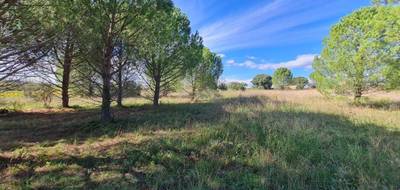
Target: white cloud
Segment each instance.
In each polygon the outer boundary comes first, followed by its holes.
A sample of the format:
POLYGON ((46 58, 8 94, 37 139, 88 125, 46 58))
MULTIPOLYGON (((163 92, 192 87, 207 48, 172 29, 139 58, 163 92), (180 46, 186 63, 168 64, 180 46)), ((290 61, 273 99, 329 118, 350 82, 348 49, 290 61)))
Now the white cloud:
POLYGON ((229 65, 234 65, 236 63, 235 60, 228 60, 227 63, 229 65))
POLYGON ((226 57, 226 55, 221 53, 217 55, 222 58, 226 57))
POLYGON ((232 66, 242 67, 251 68, 249 69, 268 70, 273 70, 277 69, 281 67, 284 67, 292 69, 297 68, 307 68, 307 69, 311 68, 314 59, 317 54, 306 54, 302 55, 298 55, 296 59, 289 61, 277 63, 263 63, 259 64, 255 62, 257 60, 254 60, 248 59, 243 62, 239 63, 234 60, 229 60, 227 63, 232 66))
POLYGON ((226 78, 221 80, 222 82, 227 83, 236 82, 245 83, 249 86, 253 85, 252 84, 251 81, 253 80, 249 79, 243 79, 245 80, 241 79, 237 79, 232 77, 233 78, 226 78))

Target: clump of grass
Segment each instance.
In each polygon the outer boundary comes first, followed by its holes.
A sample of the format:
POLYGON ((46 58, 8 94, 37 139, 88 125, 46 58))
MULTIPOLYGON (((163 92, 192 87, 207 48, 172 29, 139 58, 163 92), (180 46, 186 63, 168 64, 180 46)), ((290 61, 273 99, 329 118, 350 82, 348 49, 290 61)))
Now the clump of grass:
POLYGON ((400 110, 400 102, 389 100, 391 99, 379 99, 377 100, 371 99, 367 97, 363 97, 363 98, 355 102, 352 102, 351 105, 362 107, 377 109, 392 110, 400 110))
POLYGON ((14 177, 23 177, 23 176, 28 174, 31 169, 28 164, 17 164, 10 167, 8 167, 5 172, 6 177, 7 176, 14 177))

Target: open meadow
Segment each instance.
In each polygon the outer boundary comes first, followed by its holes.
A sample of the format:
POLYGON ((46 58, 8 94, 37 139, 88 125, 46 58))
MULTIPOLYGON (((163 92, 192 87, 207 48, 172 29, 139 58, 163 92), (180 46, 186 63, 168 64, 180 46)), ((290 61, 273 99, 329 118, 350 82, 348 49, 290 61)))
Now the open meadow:
POLYGON ((139 98, 125 99, 126 108, 113 108, 114 121, 110 123, 99 122, 99 109, 92 100, 72 99, 70 105, 81 105, 72 109, 58 109, 56 104, 50 111, 22 98, 13 101, 15 106, 24 111, 0 116, 0 189, 394 189, 400 189, 400 92, 368 94, 368 99, 358 105, 351 104, 346 99, 322 97, 316 90, 288 91, 247 90, 243 92, 237 91, 221 92, 219 96, 211 100, 192 103, 188 97, 176 95, 161 99, 160 109, 153 109, 149 101, 139 98))
POLYGON ((270 190, 356 190, 400 190, 400 0, 317 1, 307 0, 233 0, 227 1, 207 0, 0 0, 0 190, 105 189, 128 190, 270 190))

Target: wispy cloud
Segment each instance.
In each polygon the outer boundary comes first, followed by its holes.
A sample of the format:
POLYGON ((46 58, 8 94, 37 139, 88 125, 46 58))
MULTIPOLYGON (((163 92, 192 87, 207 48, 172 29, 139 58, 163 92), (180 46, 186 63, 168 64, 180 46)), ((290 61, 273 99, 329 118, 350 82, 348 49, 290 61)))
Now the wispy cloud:
POLYGON ((299 68, 311 68, 314 59, 317 54, 305 54, 303 55, 298 55, 296 59, 289 61, 277 63, 256 63, 256 60, 252 59, 248 59, 243 62, 239 62, 239 63, 234 60, 228 60, 227 62, 228 66, 244 67, 252 69, 265 70, 274 70, 278 68, 284 67, 292 69, 299 68))
POLYGON ((287 67, 292 68, 296 75, 308 76, 311 71, 311 65, 314 58, 315 54, 299 55, 305 53, 315 53, 319 52, 323 38, 327 36, 332 25, 338 21, 342 16, 346 15, 359 8, 370 5, 370 0, 294 0, 221 0, 173 0, 177 6, 181 8, 189 17, 191 21, 192 30, 198 30, 203 38, 204 44, 214 52, 218 52, 224 59, 225 66, 230 68, 225 69, 224 76, 237 76, 235 77, 226 77, 231 80, 247 81, 256 70, 273 70, 279 67, 287 67), (234 67, 239 68, 247 68, 254 69, 254 71, 244 72, 243 69, 234 69, 234 67), (275 62, 267 60, 291 60, 289 61, 275 62))
POLYGON ((315 0, 311 2, 308 0, 274 0, 249 8, 243 12, 238 12, 234 15, 230 15, 201 27, 200 32, 204 39, 206 45, 216 51, 225 51, 235 49, 275 45, 282 43, 296 43, 308 41, 312 39, 320 40, 325 36, 329 29, 329 24, 323 23, 328 19, 336 18, 351 7, 346 6, 346 2, 342 0, 333 1, 321 0, 315 0), (315 27, 314 23, 320 24, 315 27))

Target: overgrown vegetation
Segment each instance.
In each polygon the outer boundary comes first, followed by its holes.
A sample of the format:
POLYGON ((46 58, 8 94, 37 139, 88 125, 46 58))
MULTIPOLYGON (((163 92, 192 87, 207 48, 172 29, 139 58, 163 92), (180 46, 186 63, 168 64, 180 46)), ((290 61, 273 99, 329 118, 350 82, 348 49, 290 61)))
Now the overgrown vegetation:
POLYGON ((161 100, 170 104, 163 104, 156 110, 149 104, 140 106, 141 99, 133 99, 124 103, 128 108, 116 109, 116 117, 118 122, 103 124, 97 121, 97 110, 87 109, 69 112, 31 113, 14 114, 0 119, 0 189, 58 189, 62 188, 83 189, 332 189, 362 189, 366 188, 379 189, 398 189, 400 178, 399 172, 400 142, 400 111, 375 108, 354 107, 343 100, 325 99, 315 91, 269 91, 249 90, 241 93, 231 92, 224 92, 222 98, 195 104, 191 103, 190 96, 185 98, 173 96, 161 100))

